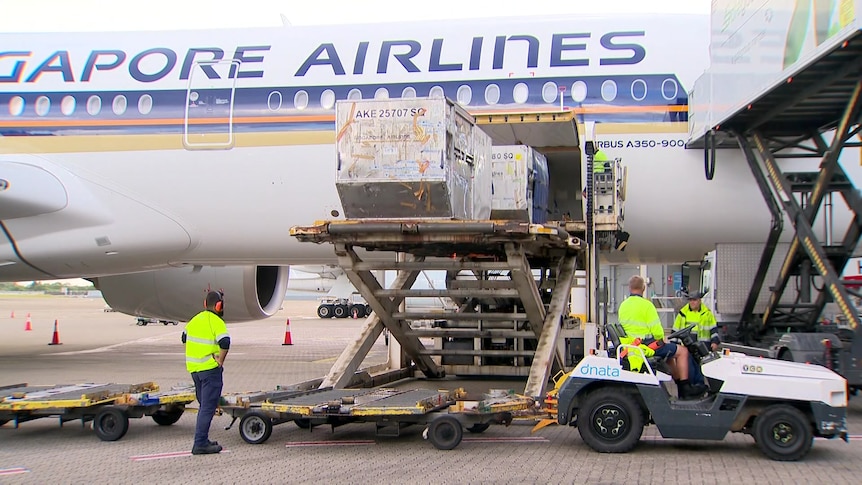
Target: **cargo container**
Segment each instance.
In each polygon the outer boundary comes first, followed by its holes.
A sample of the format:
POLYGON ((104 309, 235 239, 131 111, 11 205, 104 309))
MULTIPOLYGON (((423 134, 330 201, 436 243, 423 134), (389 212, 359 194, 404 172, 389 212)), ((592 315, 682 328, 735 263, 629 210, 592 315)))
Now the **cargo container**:
POLYGON ((491 218, 496 219, 504 219, 528 221, 535 223, 547 223, 548 211, 548 187, 549 183, 547 161, 544 155, 531 147, 523 145, 492 146, 492 191, 491 218))
POLYGON ((336 106, 337 167, 336 186, 347 218, 399 218, 486 219, 490 217, 491 192, 490 159, 491 138, 475 125, 474 117, 446 98, 413 98, 415 99, 339 101, 336 106))

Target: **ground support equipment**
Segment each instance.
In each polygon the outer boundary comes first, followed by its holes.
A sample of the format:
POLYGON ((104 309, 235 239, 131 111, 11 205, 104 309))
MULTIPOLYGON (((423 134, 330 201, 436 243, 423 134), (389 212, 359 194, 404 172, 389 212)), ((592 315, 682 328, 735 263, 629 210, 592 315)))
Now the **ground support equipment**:
MULTIPOLYGON (((858 139, 862 123, 862 30, 847 31, 845 40, 824 50, 778 84, 723 120, 704 136, 705 150, 715 170, 715 144, 739 145, 743 152, 772 217, 772 223, 759 267, 734 336, 744 344, 770 348, 778 359, 821 364, 835 370, 848 379, 851 388, 862 388, 862 342, 859 312, 853 302, 862 299, 857 282, 842 280, 841 275, 862 240, 862 195, 838 161, 845 149, 862 147, 858 139), (776 281, 764 281, 786 220, 791 224, 793 236, 776 281), (832 217, 834 195, 840 196, 849 210, 851 221, 843 236, 833 238, 832 217), (762 312, 754 310, 762 287, 769 288, 769 298, 762 312), (824 322, 823 312, 828 303, 834 303, 837 310, 833 321, 824 322), (814 227, 820 212, 825 225, 822 237, 814 227), (790 330, 775 341, 773 335, 790 330)), ((747 351, 743 346, 735 346, 735 350, 747 351)))
POLYGON ((239 428, 241 437, 250 444, 261 444, 268 440, 275 425, 292 421, 300 427, 311 430, 317 426, 327 424, 333 428, 352 423, 375 423, 377 436, 397 437, 404 427, 412 425, 428 425, 422 435, 438 449, 453 449, 461 442, 464 427, 470 432, 479 433, 485 430, 492 424, 511 424, 514 412, 530 410, 533 406, 533 399, 510 392, 496 392, 479 399, 471 399, 461 389, 451 392, 442 390, 377 388, 373 389, 318 389, 275 400, 262 403, 258 409, 250 410, 243 415, 239 428))
POLYGON ((40 386, 30 386, 23 384, 0 387, 0 426, 11 421, 16 429, 20 423, 48 417, 58 417, 60 425, 71 420, 81 420, 83 425, 91 421, 96 434, 102 441, 115 441, 120 439, 128 432, 130 418, 149 416, 159 425, 170 425, 178 421, 188 404, 195 400, 194 388, 184 388, 161 391, 157 385, 151 382, 136 385, 120 384, 91 384, 40 386))
POLYGON ((448 373, 461 375, 528 376, 525 394, 532 397, 542 396, 550 372, 565 368, 565 345, 559 340, 576 269, 583 266, 586 246, 580 238, 572 236, 559 223, 537 224, 509 221, 396 220, 350 220, 325 222, 306 227, 292 227, 291 234, 301 241, 333 244, 340 266, 374 312, 366 321, 360 337, 343 352, 320 387, 344 388, 384 329, 397 340, 406 356, 429 378, 442 377, 448 373), (411 311, 401 307, 407 298, 449 298, 459 306, 455 311, 411 311), (447 271, 446 289, 412 289, 421 270, 447 271), (397 270, 397 277, 389 288, 378 279, 374 271, 397 270), (363 261, 356 250, 396 253, 390 257, 363 261), (420 338, 435 338, 435 346, 429 347, 420 338))

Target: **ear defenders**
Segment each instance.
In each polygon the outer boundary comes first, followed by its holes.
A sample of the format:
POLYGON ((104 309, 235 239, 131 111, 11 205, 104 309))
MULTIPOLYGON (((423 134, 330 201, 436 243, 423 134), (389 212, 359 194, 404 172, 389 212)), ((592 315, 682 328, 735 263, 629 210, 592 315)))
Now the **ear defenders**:
MULTIPOLYGON (((216 302, 214 306, 213 311, 220 314, 223 312, 224 302, 224 291, 217 291, 218 296, 219 298, 216 302)), ((208 308, 206 297, 204 303, 204 308, 208 308)))
POLYGON ((219 314, 223 313, 224 300, 224 296, 223 292, 219 291, 218 293, 220 298, 219 299, 216 303, 214 307, 215 312, 219 314))

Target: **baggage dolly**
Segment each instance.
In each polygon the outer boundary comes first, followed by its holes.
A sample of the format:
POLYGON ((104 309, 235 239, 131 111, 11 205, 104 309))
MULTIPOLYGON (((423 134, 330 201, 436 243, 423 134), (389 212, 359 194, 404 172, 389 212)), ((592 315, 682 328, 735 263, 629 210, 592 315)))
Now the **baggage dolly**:
POLYGON ((481 399, 469 399, 461 388, 452 392, 441 390, 379 388, 375 389, 320 389, 296 394, 290 397, 262 402, 259 407, 250 408, 243 414, 239 428, 241 438, 251 444, 262 444, 269 438, 275 425, 293 421, 300 427, 311 430, 315 426, 329 424, 334 428, 345 424, 374 422, 377 436, 399 436, 401 428, 411 425, 428 425, 423 434, 437 449, 448 450, 455 448, 461 442, 464 428, 473 433, 482 433, 492 424, 511 424, 514 412, 528 410, 534 405, 531 398, 504 391, 485 396, 481 399))
POLYGON ((184 388, 161 391, 154 382, 134 385, 122 384, 102 384, 92 383, 73 385, 33 386, 22 384, 0 387, 0 426, 12 421, 16 429, 21 422, 56 416, 61 426, 66 422, 80 419, 84 425, 91 420, 96 435, 103 441, 115 441, 120 439, 128 432, 129 418, 151 416, 158 425, 171 425, 179 419, 185 410, 185 406, 195 400, 194 388, 184 388))

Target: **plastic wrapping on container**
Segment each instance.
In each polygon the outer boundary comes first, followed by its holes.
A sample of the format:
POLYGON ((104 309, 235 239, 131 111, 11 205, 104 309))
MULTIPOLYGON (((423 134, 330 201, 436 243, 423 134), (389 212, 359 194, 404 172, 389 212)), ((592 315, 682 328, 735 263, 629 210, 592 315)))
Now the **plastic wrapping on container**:
POLYGON ((336 186, 347 218, 435 218, 466 219, 487 218, 490 214, 490 176, 489 172, 490 142, 468 113, 445 98, 414 98, 416 99, 341 101, 336 104, 337 158, 336 186))
POLYGON ((548 222, 550 193, 549 186, 549 170, 547 160, 545 156, 534 149, 532 150, 534 171, 533 180, 533 196, 532 200, 533 206, 533 210, 531 219, 533 223, 542 224, 548 222))
POLYGON ((548 206, 549 180, 547 162, 545 156, 528 146, 520 145, 492 147, 492 219, 522 220, 537 223, 547 222, 548 206))
POLYGON ((490 219, 491 215, 492 201, 492 170, 491 164, 492 142, 491 138, 481 129, 477 127, 473 128, 474 143, 474 166, 472 190, 473 196, 473 219, 478 220, 485 220, 490 219))

